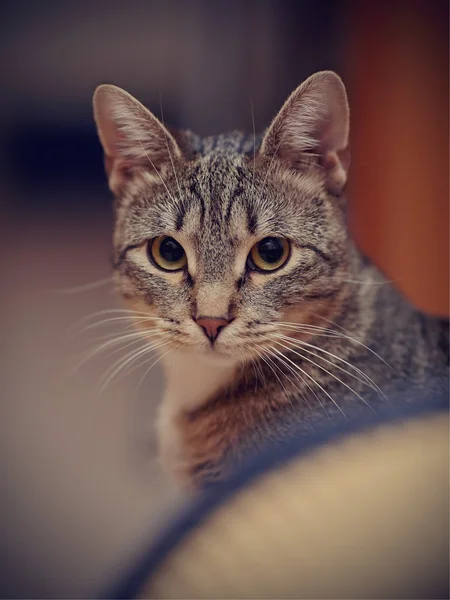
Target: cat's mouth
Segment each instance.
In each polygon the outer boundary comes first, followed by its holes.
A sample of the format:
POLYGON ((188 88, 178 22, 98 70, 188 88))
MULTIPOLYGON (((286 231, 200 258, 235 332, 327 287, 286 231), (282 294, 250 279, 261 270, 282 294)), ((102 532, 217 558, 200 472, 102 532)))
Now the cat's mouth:
POLYGON ((236 363, 236 354, 228 350, 225 350, 222 348, 212 346, 208 348, 198 348, 197 354, 203 359, 212 364, 221 365, 226 366, 232 363, 236 363))
POLYGON ((246 362, 253 359, 258 359, 264 352, 264 340, 261 338, 241 339, 238 333, 229 333, 211 343, 200 343, 195 346, 194 352, 209 360, 224 362, 232 362, 237 363, 246 362))
POLYGON ((248 322, 235 318, 225 324, 219 321, 206 323, 201 318, 199 323, 193 319, 183 323, 166 323, 160 332, 161 344, 161 351, 172 350, 191 353, 215 362, 244 362, 261 357, 270 343, 274 332, 273 327, 268 327, 268 323, 260 323, 250 322, 250 331, 248 322))

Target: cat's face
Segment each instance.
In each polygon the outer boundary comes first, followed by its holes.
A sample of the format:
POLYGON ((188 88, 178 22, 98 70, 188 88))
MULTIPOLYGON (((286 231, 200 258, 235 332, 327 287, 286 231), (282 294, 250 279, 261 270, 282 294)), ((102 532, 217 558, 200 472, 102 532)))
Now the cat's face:
POLYGON ((253 154, 253 144, 241 134, 220 137, 202 145, 210 150, 200 152, 187 148, 186 135, 177 141, 148 111, 125 93, 108 85, 98 89, 96 101, 96 117, 105 151, 110 185, 117 199, 116 226, 114 239, 116 282, 128 306, 136 311, 136 322, 154 339, 156 332, 168 348, 193 352, 215 359, 237 362, 257 357, 272 345, 281 322, 299 322, 313 324, 319 314, 332 314, 341 297, 342 283, 347 267, 347 235, 344 212, 338 197, 344 185, 347 165, 343 158, 347 146, 348 111, 341 81, 335 75, 327 74, 316 81, 316 89, 307 82, 292 95, 264 137, 261 147, 253 154), (309 112, 314 101, 318 119, 312 122, 309 112), (315 135, 320 141, 310 146, 315 135))

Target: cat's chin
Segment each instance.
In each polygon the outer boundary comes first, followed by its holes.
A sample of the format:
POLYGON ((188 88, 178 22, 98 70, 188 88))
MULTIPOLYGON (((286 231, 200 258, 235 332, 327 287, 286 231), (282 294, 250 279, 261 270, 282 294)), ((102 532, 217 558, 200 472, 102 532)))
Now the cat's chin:
POLYGON ((219 366, 229 366, 236 363, 236 356, 229 352, 221 350, 215 347, 211 347, 207 348, 200 348, 194 352, 198 357, 207 362, 219 366))

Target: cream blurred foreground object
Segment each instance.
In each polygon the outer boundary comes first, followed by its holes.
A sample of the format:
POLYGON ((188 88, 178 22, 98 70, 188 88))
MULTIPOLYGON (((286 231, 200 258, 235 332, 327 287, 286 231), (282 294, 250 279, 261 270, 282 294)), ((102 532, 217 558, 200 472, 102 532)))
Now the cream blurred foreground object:
POLYGON ((262 475, 214 510, 166 556, 139 594, 140 598, 410 598, 439 597, 448 580, 448 524, 449 432, 448 413, 440 413, 399 423, 383 425, 372 430, 351 435, 302 457, 292 459, 281 468, 262 475))

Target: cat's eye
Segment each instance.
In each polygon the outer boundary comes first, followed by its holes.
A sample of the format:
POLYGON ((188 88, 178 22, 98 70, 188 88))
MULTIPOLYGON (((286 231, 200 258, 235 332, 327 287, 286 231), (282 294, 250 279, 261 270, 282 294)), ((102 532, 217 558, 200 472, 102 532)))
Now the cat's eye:
POLYGON ((167 236, 162 236, 152 239, 148 244, 147 250, 150 260, 160 268, 166 271, 177 271, 182 269, 186 266, 187 262, 186 254, 183 248, 174 238, 167 236))
POLYGON ((248 268, 261 271, 273 271, 284 265, 288 260, 290 252, 290 246, 288 241, 284 239, 273 237, 266 237, 255 244, 250 251, 247 261, 248 268))

